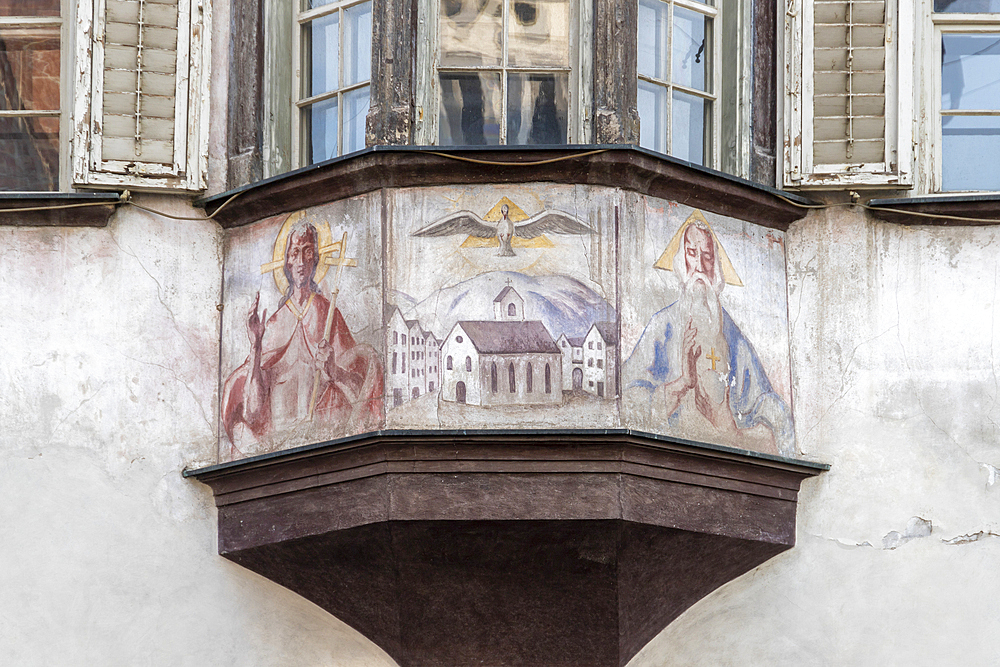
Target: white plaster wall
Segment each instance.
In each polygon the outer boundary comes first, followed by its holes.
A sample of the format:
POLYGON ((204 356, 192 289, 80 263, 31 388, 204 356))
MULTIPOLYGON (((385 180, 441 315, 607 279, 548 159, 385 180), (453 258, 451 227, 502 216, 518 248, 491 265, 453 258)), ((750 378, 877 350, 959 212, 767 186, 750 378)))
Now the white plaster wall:
POLYGON ((752 665, 997 665, 1000 657, 1000 485, 1000 444, 998 290, 1000 283, 1000 228, 903 227, 867 220, 851 209, 814 213, 791 228, 787 236, 792 367, 798 441, 805 457, 833 465, 830 471, 804 483, 799 503, 797 546, 703 599, 667 628, 629 664, 633 667, 752 665))
MULTIPOLYGON (((392 665, 392 661, 360 635, 300 597, 220 557, 215 546, 216 518, 210 489, 180 475, 184 466, 212 464, 216 456, 221 232, 213 222, 172 221, 129 208, 116 214, 106 229, 0 228, 0 490, 0 527, 0 664, 21 666, 86 665, 274 665, 392 665)), ((175 198, 144 196, 143 204, 182 215, 197 215, 175 198)))

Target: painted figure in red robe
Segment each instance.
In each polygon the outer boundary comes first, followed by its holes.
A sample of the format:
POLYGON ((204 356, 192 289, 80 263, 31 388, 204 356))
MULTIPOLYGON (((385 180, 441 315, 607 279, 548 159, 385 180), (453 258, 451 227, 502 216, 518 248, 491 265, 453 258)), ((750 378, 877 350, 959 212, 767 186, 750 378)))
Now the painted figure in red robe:
POLYGON ((336 428, 324 431, 325 436, 361 432, 378 428, 382 412, 383 377, 381 364, 373 347, 355 341, 339 309, 335 309, 328 337, 323 337, 331 302, 321 294, 315 279, 317 266, 320 260, 319 236, 313 224, 297 225, 288 235, 283 270, 288 286, 277 310, 268 318, 266 309, 259 315, 259 292, 246 321, 251 350, 248 359, 228 377, 223 390, 223 426, 234 448, 233 456, 260 453, 261 439, 279 430, 297 427, 310 421, 323 423, 336 428))

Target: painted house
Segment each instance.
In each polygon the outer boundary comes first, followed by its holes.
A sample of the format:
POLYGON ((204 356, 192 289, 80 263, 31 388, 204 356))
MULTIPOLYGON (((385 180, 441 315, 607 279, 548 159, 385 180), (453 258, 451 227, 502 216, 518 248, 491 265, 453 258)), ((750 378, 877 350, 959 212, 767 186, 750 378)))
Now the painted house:
POLYGON ((393 307, 385 331, 386 361, 386 393, 390 407, 396 407, 407 401, 437 390, 440 386, 440 342, 433 333, 425 330, 418 320, 405 320, 398 308, 393 307))
POLYGON ((617 368, 616 364, 617 338, 617 328, 614 322, 599 322, 593 324, 584 338, 582 349, 583 357, 583 390, 600 398, 614 398, 617 394, 617 368))
POLYGON ((557 345, 560 350, 562 358, 563 391, 578 391, 583 390, 584 382, 583 366, 584 362, 583 347, 585 343, 585 337, 570 337, 563 333, 557 340, 557 345))

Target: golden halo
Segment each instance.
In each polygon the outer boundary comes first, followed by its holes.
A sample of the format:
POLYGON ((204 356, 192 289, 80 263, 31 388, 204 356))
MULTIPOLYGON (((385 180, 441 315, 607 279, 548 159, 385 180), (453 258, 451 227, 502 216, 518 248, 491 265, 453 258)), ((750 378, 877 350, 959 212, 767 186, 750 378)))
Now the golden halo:
POLYGON ((680 247, 684 233, 688 226, 696 222, 702 223, 709 229, 719 255, 723 276, 727 284, 740 287, 744 286, 721 243, 716 236, 714 231, 700 210, 694 210, 677 231, 662 254, 654 264, 655 268, 664 270, 673 271, 673 260, 680 247))
MULTIPOLYGON (((278 232, 273 249, 272 261, 261 267, 262 273, 271 271, 280 294, 284 294, 288 286, 288 281, 284 271, 285 253, 289 235, 293 227, 305 216, 306 210, 299 210, 289 215, 278 232)), ((329 249, 333 244, 331 231, 328 224, 320 224, 312 223, 318 234, 319 257, 317 257, 317 265, 313 281, 319 285, 329 267, 328 263, 323 260, 324 254, 329 254, 329 249)))

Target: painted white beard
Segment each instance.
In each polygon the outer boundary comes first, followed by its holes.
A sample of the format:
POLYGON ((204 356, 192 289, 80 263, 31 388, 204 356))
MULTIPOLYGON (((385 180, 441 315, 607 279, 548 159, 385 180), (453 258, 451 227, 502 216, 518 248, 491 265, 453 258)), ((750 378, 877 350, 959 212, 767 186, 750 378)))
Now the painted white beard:
POLYGON ((709 283, 707 277, 700 273, 693 272, 682 285, 681 293, 678 303, 681 311, 697 330, 699 339, 713 338, 721 334, 721 306, 717 292, 709 283))

